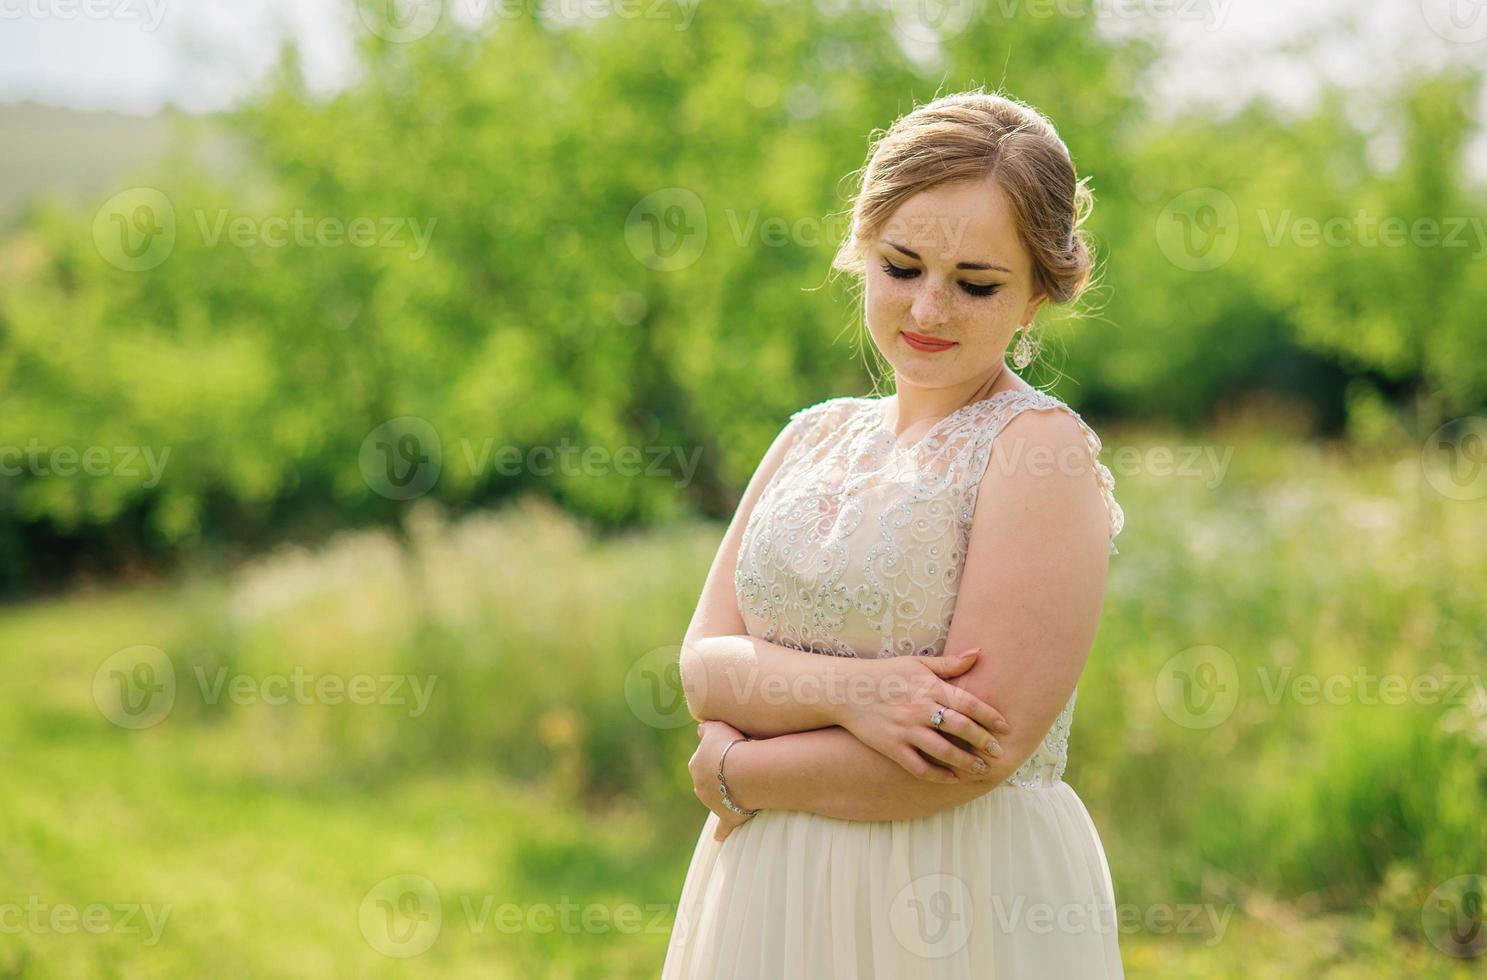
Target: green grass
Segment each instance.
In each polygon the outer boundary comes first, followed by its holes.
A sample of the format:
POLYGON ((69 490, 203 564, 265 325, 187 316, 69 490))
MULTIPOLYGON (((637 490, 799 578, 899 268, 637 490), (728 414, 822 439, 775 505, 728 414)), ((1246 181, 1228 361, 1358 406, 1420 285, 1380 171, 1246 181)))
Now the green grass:
MULTIPOLYGON (((381 532, 350 533, 311 550, 273 554, 230 572, 198 571, 174 585, 83 594, 0 610, 0 904, 169 910, 158 941, 115 927, 62 934, 30 924, 0 929, 0 977, 655 977, 679 889, 703 817, 684 772, 692 741, 667 675, 647 673, 681 637, 720 530, 693 524, 600 541, 541 505, 528 505, 449 523, 430 505, 412 511, 409 550, 381 532), (414 717, 408 704, 212 702, 195 681, 204 676, 416 676, 434 684, 426 712, 414 717), (139 731, 113 725, 94 701, 94 674, 112 653, 145 644, 169 656, 179 687, 162 723, 139 731), (377 931, 391 876, 427 878, 438 892, 438 936, 416 956, 377 931)), ((1067 776, 1090 808, 1110 856, 1117 900, 1140 916, 1194 905, 1233 911, 1221 934, 1171 933, 1158 922, 1121 937, 1131 977, 1465 977, 1479 974, 1483 961, 1450 957, 1430 943, 1421 914, 1433 889, 1456 875, 1487 872, 1487 704, 1368 704, 1348 690, 1335 704, 1266 691, 1285 665, 1295 674, 1481 674, 1487 624, 1483 505, 1435 495, 1409 451, 1366 456, 1239 435, 1223 481, 1116 469, 1117 491, 1127 514, 1100 634, 1082 685, 1067 776), (1164 667, 1193 646, 1219 647, 1233 661, 1233 708, 1208 728, 1175 722, 1164 667)), ((401 907, 411 944, 428 937, 427 902, 401 907)), ((1132 434, 1137 445, 1184 442, 1132 434)))

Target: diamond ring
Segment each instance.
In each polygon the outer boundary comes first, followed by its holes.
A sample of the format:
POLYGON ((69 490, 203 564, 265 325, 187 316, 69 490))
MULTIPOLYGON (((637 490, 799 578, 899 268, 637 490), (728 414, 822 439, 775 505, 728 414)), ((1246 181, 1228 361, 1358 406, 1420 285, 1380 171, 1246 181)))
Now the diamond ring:
POLYGON ((940 728, 944 717, 944 707, 939 707, 933 714, 930 720, 931 727, 940 728))

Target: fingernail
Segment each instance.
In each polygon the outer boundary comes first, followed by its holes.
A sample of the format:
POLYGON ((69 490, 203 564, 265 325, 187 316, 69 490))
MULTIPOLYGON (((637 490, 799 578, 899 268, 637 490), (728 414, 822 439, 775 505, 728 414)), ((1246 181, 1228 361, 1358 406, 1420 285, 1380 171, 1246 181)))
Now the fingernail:
POLYGON ((976 772, 980 773, 984 773, 988 767, 985 761, 978 758, 974 760, 973 767, 976 772))
POLYGON ((994 739, 990 739, 986 747, 987 751, 994 756, 999 758, 1003 755, 1003 750, 999 743, 994 739))
POLYGON ((994 730, 1002 734, 1006 734, 1010 732, 1010 725, 1004 721, 998 721, 993 726, 994 730))

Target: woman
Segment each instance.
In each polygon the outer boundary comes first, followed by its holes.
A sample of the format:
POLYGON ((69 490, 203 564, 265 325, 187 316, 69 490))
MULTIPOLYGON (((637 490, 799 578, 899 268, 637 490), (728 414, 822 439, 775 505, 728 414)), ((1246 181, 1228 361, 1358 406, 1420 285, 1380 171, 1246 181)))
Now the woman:
POLYGON ((1071 303, 1089 282, 1091 258, 1082 226, 1092 202, 1053 126, 1035 110, 1007 97, 976 91, 940 98, 900 118, 874 146, 853 209, 852 229, 834 265, 862 277, 868 333, 894 371, 895 396, 832 398, 795 413, 760 462, 724 538, 683 644, 682 678, 702 739, 690 765, 698 795, 712 810, 693 854, 663 970, 663 978, 1039 978, 1122 977, 1114 902, 1106 857, 1086 809, 1062 777, 1077 683, 1096 631, 1110 554, 1124 520, 1095 434, 1063 403, 1029 386, 1004 361, 1025 368, 1039 348, 1035 316, 1043 302, 1071 303))

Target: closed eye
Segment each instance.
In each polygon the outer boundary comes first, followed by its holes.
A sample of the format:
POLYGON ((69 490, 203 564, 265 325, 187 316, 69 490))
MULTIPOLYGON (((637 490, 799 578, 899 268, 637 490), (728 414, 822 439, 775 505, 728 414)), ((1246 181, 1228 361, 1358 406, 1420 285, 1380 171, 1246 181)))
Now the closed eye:
MULTIPOLYGON (((980 284, 961 281, 959 285, 969 295, 977 297, 985 297, 993 295, 1000 288, 1000 284, 980 284)), ((919 275, 920 270, 912 268, 898 266, 885 259, 883 265, 884 272, 895 279, 913 279, 919 275)))
POLYGON ((910 268, 900 267, 885 259, 884 262, 884 271, 890 276, 894 278, 905 279, 911 279, 917 277, 919 270, 910 268))
POLYGON ((980 297, 992 296, 1000 287, 1000 284, 979 284, 964 282, 959 283, 969 295, 980 297))

